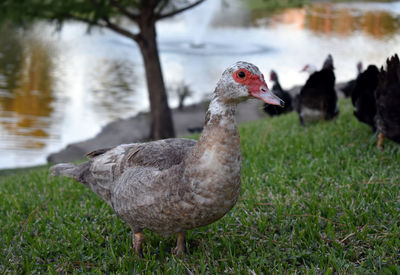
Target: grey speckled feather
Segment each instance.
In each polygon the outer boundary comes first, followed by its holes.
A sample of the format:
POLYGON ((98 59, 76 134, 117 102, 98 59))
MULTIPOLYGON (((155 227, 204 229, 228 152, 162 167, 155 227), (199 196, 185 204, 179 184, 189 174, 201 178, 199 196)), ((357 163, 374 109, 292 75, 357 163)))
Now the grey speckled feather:
POLYGON ((241 155, 239 134, 235 118, 236 105, 252 96, 259 98, 269 96, 269 92, 262 75, 256 66, 243 62, 239 62, 226 69, 218 83, 207 113, 204 129, 198 141, 180 138, 162 140, 145 143, 127 144, 108 149, 97 150, 88 154, 89 161, 80 165, 64 164, 55 165, 51 169, 52 175, 62 174, 73 178, 85 184, 106 201, 115 211, 132 229, 135 234, 146 228, 163 235, 181 232, 197 227, 209 224, 223 217, 235 204, 239 196, 241 179, 241 155), (245 70, 246 76, 239 75, 239 70, 245 70))

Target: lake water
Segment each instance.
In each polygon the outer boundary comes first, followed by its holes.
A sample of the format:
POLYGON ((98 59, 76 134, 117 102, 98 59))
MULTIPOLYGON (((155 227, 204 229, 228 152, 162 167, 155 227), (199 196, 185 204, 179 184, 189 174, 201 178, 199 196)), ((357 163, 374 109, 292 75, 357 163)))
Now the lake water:
MULTIPOLYGON (((165 82, 170 91, 169 100, 171 107, 177 107, 176 87, 187 84, 193 93, 184 103, 189 104, 208 98, 221 74, 226 67, 239 60, 255 63, 267 75, 272 68, 278 72, 282 86, 287 88, 304 83, 308 76, 299 72, 305 64, 310 63, 320 67, 328 53, 333 54, 337 81, 345 81, 355 77, 357 61, 362 61, 365 67, 371 63, 381 66, 387 57, 400 50, 400 1, 381 3, 372 2, 344 4, 319 3, 304 8, 288 9, 271 14, 265 11, 253 11, 247 8, 241 0, 226 1, 208 0, 203 5, 171 19, 162 21, 157 25, 159 46, 165 82)), ((133 42, 109 31, 92 29, 90 36, 86 32, 86 26, 78 23, 66 23, 61 32, 54 32, 54 26, 42 23, 23 34, 9 28, 2 28, 0 35, 0 169, 44 164, 49 153, 58 151, 70 143, 90 138, 97 134, 105 124, 115 119, 129 117, 149 108, 141 57, 137 47, 133 42)))

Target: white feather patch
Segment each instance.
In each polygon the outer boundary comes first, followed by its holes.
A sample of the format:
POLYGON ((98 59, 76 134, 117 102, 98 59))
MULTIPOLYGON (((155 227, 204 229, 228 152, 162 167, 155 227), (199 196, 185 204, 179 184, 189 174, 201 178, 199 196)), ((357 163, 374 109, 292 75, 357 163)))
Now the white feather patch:
POLYGON ((314 122, 320 120, 324 118, 324 113, 320 110, 304 107, 303 106, 300 114, 305 122, 314 122))

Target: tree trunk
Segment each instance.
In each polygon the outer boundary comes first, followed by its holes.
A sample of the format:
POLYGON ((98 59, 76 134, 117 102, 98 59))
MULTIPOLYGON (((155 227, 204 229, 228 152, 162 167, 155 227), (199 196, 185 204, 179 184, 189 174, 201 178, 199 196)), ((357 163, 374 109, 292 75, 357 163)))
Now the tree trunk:
POLYGON ((139 38, 137 41, 143 57, 150 104, 151 116, 151 127, 150 138, 154 140, 174 137, 175 133, 170 109, 168 103, 165 86, 162 74, 160 61, 157 47, 156 36, 155 21, 154 21, 147 17, 147 20, 142 20, 139 22, 140 32, 139 38))

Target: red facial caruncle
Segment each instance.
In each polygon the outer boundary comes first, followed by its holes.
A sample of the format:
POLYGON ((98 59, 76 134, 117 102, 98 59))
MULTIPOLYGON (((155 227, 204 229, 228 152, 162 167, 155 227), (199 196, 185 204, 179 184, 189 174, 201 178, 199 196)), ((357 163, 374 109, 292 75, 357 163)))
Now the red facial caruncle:
POLYGON ((232 76, 236 82, 247 86, 249 92, 249 96, 255 97, 260 99, 269 104, 283 106, 284 102, 271 92, 270 91, 264 79, 264 76, 262 75, 253 74, 247 70, 242 68, 233 73, 232 76))
POLYGON ((233 77, 236 82, 246 85, 248 88, 249 92, 254 92, 259 91, 260 85, 264 85, 268 88, 263 78, 263 76, 256 75, 251 73, 247 70, 242 68, 233 73, 233 77))

